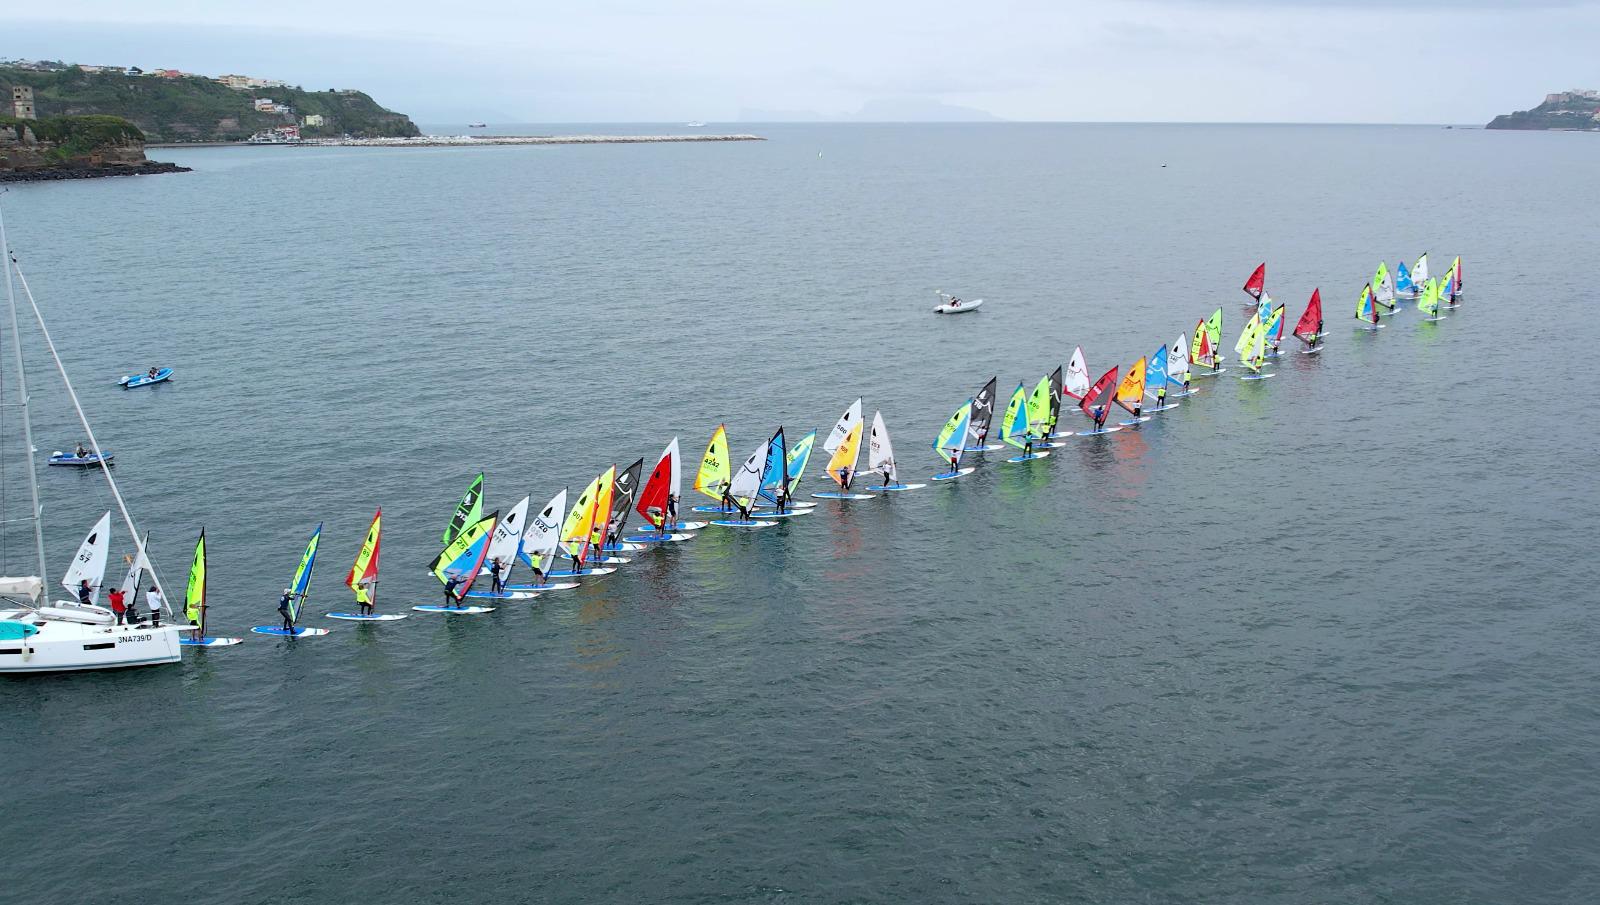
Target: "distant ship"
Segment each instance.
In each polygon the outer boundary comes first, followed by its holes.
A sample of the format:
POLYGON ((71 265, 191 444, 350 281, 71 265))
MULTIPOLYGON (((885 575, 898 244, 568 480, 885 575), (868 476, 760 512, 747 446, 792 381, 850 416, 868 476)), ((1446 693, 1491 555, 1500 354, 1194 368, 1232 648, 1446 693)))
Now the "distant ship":
POLYGON ((707 123, 701 121, 692 121, 685 123, 685 127, 696 128, 706 127, 707 123))
POLYGON ((486 128, 486 122, 472 122, 468 124, 468 128, 486 128))

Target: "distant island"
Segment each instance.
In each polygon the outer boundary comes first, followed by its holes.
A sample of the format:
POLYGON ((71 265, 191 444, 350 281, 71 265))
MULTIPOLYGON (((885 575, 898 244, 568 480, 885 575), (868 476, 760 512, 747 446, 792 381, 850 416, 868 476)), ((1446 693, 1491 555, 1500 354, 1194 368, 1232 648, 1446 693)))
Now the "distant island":
POLYGON ((14 61, 0 65, 0 104, 9 100, 11 109, 2 110, 20 119, 97 115, 118 116, 135 124, 149 143, 280 141, 309 137, 407 137, 421 134, 408 116, 385 109, 364 93, 351 89, 310 91, 276 80, 239 75, 204 76, 170 69, 146 71, 136 67, 71 64, 51 61, 14 61))
POLYGON ((1496 116, 1485 128, 1498 130, 1533 130, 1600 131, 1600 90, 1572 90, 1547 95, 1542 103, 1533 109, 1496 116))

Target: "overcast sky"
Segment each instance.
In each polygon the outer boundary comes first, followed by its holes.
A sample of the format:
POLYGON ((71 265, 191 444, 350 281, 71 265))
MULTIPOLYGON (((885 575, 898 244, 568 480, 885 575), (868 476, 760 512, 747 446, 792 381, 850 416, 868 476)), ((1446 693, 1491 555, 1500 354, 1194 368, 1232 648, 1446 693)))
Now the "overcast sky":
POLYGON ((169 0, 76 0, 69 4, 12 4, 0 35, 0 55, 277 77, 308 88, 355 87, 422 122, 495 121, 563 122, 733 120, 746 108, 847 112, 883 97, 974 107, 1011 120, 1483 123, 1497 113, 1534 106, 1548 91, 1600 86, 1600 0, 862 0, 578 0, 571 2, 360 0, 279 0, 256 4, 169 0))

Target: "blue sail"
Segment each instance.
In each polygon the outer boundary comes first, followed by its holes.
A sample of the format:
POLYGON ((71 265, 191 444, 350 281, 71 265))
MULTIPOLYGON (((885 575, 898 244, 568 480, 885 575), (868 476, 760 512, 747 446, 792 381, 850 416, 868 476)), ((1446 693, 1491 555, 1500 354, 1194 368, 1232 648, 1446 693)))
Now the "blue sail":
POLYGON ((787 450, 783 430, 781 426, 769 441, 766 461, 763 467, 758 494, 759 498, 770 503, 775 503, 781 490, 786 491, 788 484, 788 473, 787 450))
POLYGON ((314 567, 314 563, 319 544, 322 527, 320 522, 309 540, 293 579, 290 588, 292 595, 289 605, 290 618, 293 623, 299 620, 299 612, 307 594, 314 567))
POLYGON ((1147 394, 1153 396, 1168 382, 1168 348, 1163 344, 1154 355, 1150 357, 1147 363, 1145 389, 1147 394))
POLYGON ((1402 262, 1397 265, 1397 273, 1395 282, 1397 292, 1401 292, 1410 293, 1415 291, 1415 287, 1411 278, 1410 273, 1405 263, 1402 262))

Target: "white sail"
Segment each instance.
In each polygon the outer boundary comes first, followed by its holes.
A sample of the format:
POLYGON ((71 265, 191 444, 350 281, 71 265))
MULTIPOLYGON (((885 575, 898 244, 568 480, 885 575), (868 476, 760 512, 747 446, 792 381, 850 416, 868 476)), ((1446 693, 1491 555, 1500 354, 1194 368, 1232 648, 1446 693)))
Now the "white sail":
POLYGON ((764 440, 733 474, 728 493, 736 500, 747 506, 751 505, 757 496, 761 483, 762 475, 768 456, 770 440, 764 440))
POLYGON ((110 512, 108 511, 96 523, 80 546, 61 583, 70 593, 76 594, 81 581, 87 580, 93 591, 90 603, 98 601, 100 585, 103 581, 109 551, 110 531, 110 512))
POLYGON ((129 567, 120 586, 125 596, 125 600, 131 602, 137 599, 142 573, 150 569, 150 565, 143 551, 148 549, 148 534, 146 534, 145 541, 140 550, 131 556, 124 555, 129 567))
POLYGON ((559 547, 561 527, 566 516, 568 490, 563 489, 550 500, 546 507, 532 518, 525 530, 524 557, 542 570, 548 565, 546 559, 554 557, 559 547))
POLYGON ((1382 303, 1391 304, 1396 300, 1396 291, 1393 277, 1385 267, 1381 280, 1378 285, 1374 287, 1374 294, 1375 300, 1382 303))
POLYGON ((1168 363, 1168 381, 1181 385, 1190 372, 1189 352, 1190 340, 1186 333, 1180 335, 1169 350, 1168 363))
POLYGON ((507 575, 522 544, 530 498, 525 496, 504 516, 494 529, 484 561, 485 570, 496 560, 500 561, 502 580, 507 575))
POLYGON ((1425 252, 1417 261, 1411 273, 1412 280, 1414 285, 1420 286, 1425 283, 1429 276, 1428 265, 1428 254, 1425 252))
POLYGON ((1076 399, 1080 400, 1090 391, 1091 383, 1085 358, 1081 347, 1076 347, 1069 363, 1063 387, 1066 393, 1076 399))
POLYGON ((899 483, 892 444, 880 411, 875 411, 871 429, 869 444, 869 469, 879 473, 887 472, 890 483, 899 483))
POLYGON ((670 478, 669 493, 673 496, 681 496, 682 470, 678 438, 674 437, 667 446, 663 454, 663 458, 670 458, 670 478))
POLYGON ((862 414, 862 399, 858 398, 844 413, 836 424, 823 446, 824 450, 830 453, 834 452, 845 439, 853 427, 861 422, 862 414))

